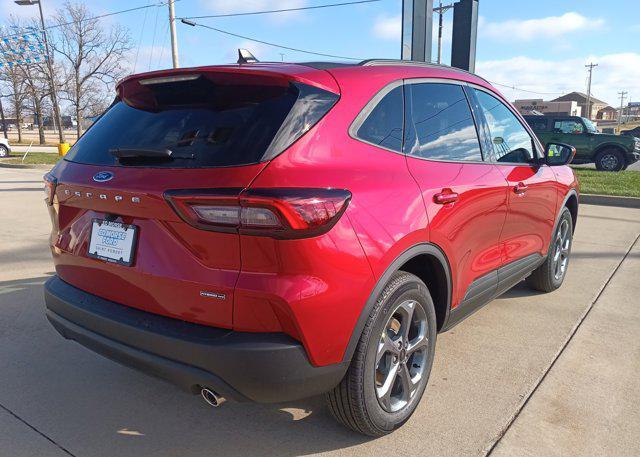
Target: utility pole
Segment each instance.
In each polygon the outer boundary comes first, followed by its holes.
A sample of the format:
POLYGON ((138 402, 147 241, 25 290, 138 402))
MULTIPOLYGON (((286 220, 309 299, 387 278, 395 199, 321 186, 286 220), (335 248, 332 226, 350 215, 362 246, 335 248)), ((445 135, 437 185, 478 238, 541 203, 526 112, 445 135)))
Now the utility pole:
POLYGON ((618 133, 619 133, 622 120, 623 113, 624 99, 625 99, 628 92, 626 91, 617 92, 619 96, 620 94, 620 110, 618 116, 618 123, 617 121, 618 133))
POLYGON ((588 80, 587 95, 587 102, 586 106, 587 112, 587 117, 590 121, 591 119, 591 90, 592 76, 593 68, 598 66, 598 64, 591 63, 584 66, 588 68, 589 74, 588 80))
MULTIPOLYGON (((60 143, 65 143, 65 139, 58 102, 53 69, 51 62, 52 60, 49 48, 42 5, 42 0, 14 0, 15 3, 22 6, 38 4, 39 9, 40 19, 46 54, 46 61, 49 77, 51 95, 55 118, 58 125, 59 139, 60 143)), ((43 122, 43 120, 39 120, 39 122, 43 122)))
POLYGON ((168 0, 170 26, 171 38, 172 56, 173 68, 179 68, 178 51, 177 34, 175 24, 175 17, 174 0, 168 0))
POLYGON ((6 122, 3 109, 2 100, 2 94, 0 94, 0 119, 2 123, 2 128, 5 139, 8 139, 6 122))
POLYGON ((434 8, 434 12, 438 13, 439 17, 438 34, 437 62, 437 63, 441 65, 442 47, 442 43, 443 21, 443 14, 455 5, 451 4, 447 5, 442 5, 442 0, 439 0, 439 7, 434 8))

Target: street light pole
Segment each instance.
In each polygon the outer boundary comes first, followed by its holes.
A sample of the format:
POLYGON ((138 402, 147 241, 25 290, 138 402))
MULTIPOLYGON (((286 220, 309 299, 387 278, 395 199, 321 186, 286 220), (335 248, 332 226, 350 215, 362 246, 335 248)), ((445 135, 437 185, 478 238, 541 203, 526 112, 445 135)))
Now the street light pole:
POLYGON ((177 34, 175 24, 175 17, 174 0, 168 0, 170 28, 171 35, 172 57, 173 68, 179 68, 178 51, 177 34))
MULTIPOLYGON (((40 19, 46 55, 46 63, 48 72, 52 102, 53 106, 55 120, 53 123, 58 125, 59 139, 60 143, 65 143, 65 139, 56 90, 53 68, 51 62, 52 61, 49 46, 41 0, 14 0, 15 3, 22 6, 25 6, 37 4, 39 9, 40 19)), ((39 122, 43 122, 42 118, 39 122)))

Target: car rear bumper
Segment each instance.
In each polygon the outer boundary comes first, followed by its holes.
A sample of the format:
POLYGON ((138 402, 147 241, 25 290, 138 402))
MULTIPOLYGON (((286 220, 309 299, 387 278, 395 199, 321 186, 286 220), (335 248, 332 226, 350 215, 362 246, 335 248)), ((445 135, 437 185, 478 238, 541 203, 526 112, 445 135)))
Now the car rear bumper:
POLYGON ((328 391, 340 382, 347 368, 345 363, 319 367, 312 367, 301 344, 284 334, 238 332, 190 323, 153 314, 118 304, 80 290, 54 276, 45 283, 46 315, 53 326, 65 338, 73 340, 98 353, 122 364, 166 380, 192 393, 198 393, 203 386, 234 400, 270 403, 300 399, 328 391))

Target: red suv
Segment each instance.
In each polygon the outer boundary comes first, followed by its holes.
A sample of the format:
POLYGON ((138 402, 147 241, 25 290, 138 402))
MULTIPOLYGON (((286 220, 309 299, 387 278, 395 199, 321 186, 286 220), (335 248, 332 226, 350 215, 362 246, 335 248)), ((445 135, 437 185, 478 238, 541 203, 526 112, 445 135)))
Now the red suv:
POLYGON ((545 150, 520 115, 485 79, 453 68, 402 61, 366 61, 359 64, 306 63, 302 64, 258 63, 168 70, 130 76, 118 84, 116 100, 45 178, 48 204, 53 226, 50 242, 57 274, 45 284, 46 316, 62 335, 116 361, 170 381, 218 406, 226 398, 240 401, 281 402, 325 393, 329 409, 342 424, 367 435, 383 435, 402 425, 414 411, 427 385, 437 336, 525 278, 537 290, 550 291, 560 287, 566 273, 578 206, 577 181, 568 164, 574 152, 570 146, 550 143, 545 150))

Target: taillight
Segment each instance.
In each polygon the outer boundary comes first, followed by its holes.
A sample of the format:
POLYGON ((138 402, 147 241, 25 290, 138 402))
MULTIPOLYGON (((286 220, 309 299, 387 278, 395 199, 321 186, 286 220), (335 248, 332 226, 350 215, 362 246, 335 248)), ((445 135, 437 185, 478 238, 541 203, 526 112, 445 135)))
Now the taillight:
POLYGON ((242 192, 238 189, 186 190, 167 191, 165 197, 180 217, 186 222, 195 227, 206 230, 230 232, 287 239, 315 236, 325 233, 332 228, 346 209, 352 195, 348 190, 333 189, 280 188, 271 189, 250 189, 242 192))
POLYGON ((44 186, 45 200, 48 205, 52 205, 54 199, 56 186, 57 184, 57 179, 53 176, 48 173, 43 176, 44 182, 44 186))

